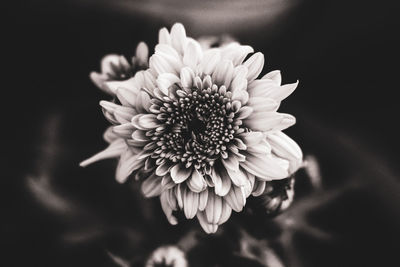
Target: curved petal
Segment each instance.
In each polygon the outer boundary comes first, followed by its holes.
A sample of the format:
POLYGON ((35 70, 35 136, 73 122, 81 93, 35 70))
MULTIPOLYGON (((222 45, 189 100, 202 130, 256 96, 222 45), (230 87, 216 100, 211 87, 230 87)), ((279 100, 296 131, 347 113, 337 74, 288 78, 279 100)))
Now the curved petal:
POLYGON ((258 52, 254 54, 242 64, 248 68, 248 72, 247 77, 248 81, 252 81, 256 79, 261 72, 263 68, 264 64, 264 55, 260 52, 258 52))
POLYGON ((203 177, 198 171, 196 168, 192 173, 191 177, 188 179, 187 184, 191 191, 198 193, 204 190, 207 186, 206 182, 203 177))
POLYGON ((83 161, 80 164, 81 167, 85 167, 97 161, 109 158, 113 158, 118 157, 127 149, 127 145, 123 139, 117 139, 111 143, 110 144, 107 148, 102 151, 83 161))
POLYGON ((224 199, 228 204, 234 211, 238 212, 242 211, 243 207, 245 206, 246 200, 245 193, 243 187, 232 186, 229 192, 224 198, 224 199))
POLYGON ((221 217, 222 211, 222 198, 211 193, 211 194, 208 195, 208 200, 207 205, 205 211, 208 224, 209 223, 213 224, 217 224, 221 217))
POLYGON ((184 65, 186 65, 194 69, 196 68, 198 63, 202 61, 201 60, 203 56, 202 50, 199 44, 194 40, 189 40, 187 45, 184 51, 183 61, 184 65))
POLYGON ((198 209, 201 211, 205 210, 207 204, 208 198, 208 189, 207 189, 203 191, 199 194, 199 204, 198 209))
POLYGON ((116 171, 116 180, 121 183, 125 182, 129 175, 134 171, 144 166, 144 159, 139 158, 142 154, 141 153, 135 154, 138 152, 131 149, 127 149, 121 156, 116 171))
POLYGON ((166 191, 162 193, 161 192, 160 200, 162 208, 170 224, 175 225, 178 223, 177 218, 172 215, 173 210, 168 201, 167 196, 167 191, 166 191))
POLYGON ((187 179, 191 174, 192 172, 192 168, 187 168, 182 164, 177 164, 171 168, 171 176, 174 182, 177 183, 181 183, 187 179))
POLYGON ((203 58, 198 67, 198 71, 201 73, 211 75, 214 71, 218 62, 220 62, 221 54, 220 56, 220 51, 216 49, 210 49, 205 52, 204 53, 203 58))
POLYGON ((218 227, 218 225, 216 224, 212 224, 208 223, 207 219, 206 218, 205 212, 198 212, 197 215, 198 220, 200 224, 204 231, 208 234, 214 233, 217 231, 218 227))
POLYGON ((171 43, 172 45, 178 52, 183 53, 186 46, 187 42, 186 34, 184 26, 180 23, 175 23, 172 27, 170 33, 171 39, 171 43))
POLYGON ((222 207, 221 216, 217 224, 220 225, 224 223, 228 220, 231 215, 232 209, 223 198, 222 203, 222 207))
POLYGON ((268 112, 259 112, 257 113, 252 113, 248 118, 244 120, 245 124, 250 128, 256 131, 266 132, 271 131, 280 131, 285 129, 297 123, 295 117, 289 114, 273 112, 274 113, 268 112))
POLYGON ((219 196, 224 196, 229 192, 231 185, 231 180, 228 174, 223 170, 215 171, 217 170, 213 169, 211 175, 211 177, 215 187, 215 194, 219 196), (221 173, 221 174, 219 173, 220 171, 221 173))
POLYGON ((234 73, 234 67, 231 61, 227 60, 222 60, 224 61, 221 61, 217 64, 216 65, 215 69, 212 75, 212 80, 213 78, 214 83, 220 86, 225 85, 227 89, 228 88, 230 87, 234 73))
POLYGON ((246 161, 239 163, 245 170, 263 180, 267 181, 286 178, 289 176, 288 167, 288 161, 283 160, 278 158, 275 158, 270 155, 268 155, 261 157, 249 154, 246 158, 246 161))
POLYGON ((277 85, 281 85, 282 78, 281 77, 281 72, 278 70, 274 70, 276 71, 272 71, 263 76, 262 79, 269 79, 274 81, 277 85))
POLYGON ((162 177, 156 176, 158 175, 153 174, 142 182, 141 187, 141 189, 144 195, 149 198, 152 197, 158 196, 160 195, 162 190, 161 183, 162 177))
POLYGON ((199 194, 197 193, 195 193, 188 189, 186 187, 183 192, 183 207, 185 216, 189 219, 193 218, 196 214, 198 209, 199 201, 199 194))

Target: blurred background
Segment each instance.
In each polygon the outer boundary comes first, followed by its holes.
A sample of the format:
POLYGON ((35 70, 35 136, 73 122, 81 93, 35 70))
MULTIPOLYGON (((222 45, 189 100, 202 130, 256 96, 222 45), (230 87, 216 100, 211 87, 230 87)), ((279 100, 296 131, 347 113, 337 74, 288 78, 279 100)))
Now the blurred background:
POLYGON ((3 266, 141 266, 158 246, 168 244, 187 245, 186 255, 191 266, 398 266, 400 212, 398 104, 398 10, 392 1, 272 0, 221 0, 217 1, 137 0, 88 0, 26 1, 8 3, 5 9, 2 39, 5 72, 3 71, 4 112, 3 135, 4 171, 1 179, 3 214, 1 221, 3 266), (158 200, 144 200, 134 183, 119 185, 114 180, 115 161, 105 161, 83 169, 78 166, 79 162, 106 146, 101 135, 107 124, 98 105, 99 100, 109 98, 90 83, 89 71, 99 70, 99 61, 105 54, 116 53, 132 57, 138 42, 143 40, 153 47, 157 40, 158 29, 178 21, 185 25, 188 35, 197 38, 201 36, 228 34, 264 53, 266 60, 264 72, 281 69, 284 83, 300 81, 298 90, 282 104, 280 111, 297 116, 297 124, 287 131, 303 148, 313 167, 298 173, 295 199, 289 210, 272 218, 252 207, 231 219, 216 236, 202 235, 196 221, 183 221, 176 227, 170 226, 162 214, 158 200))

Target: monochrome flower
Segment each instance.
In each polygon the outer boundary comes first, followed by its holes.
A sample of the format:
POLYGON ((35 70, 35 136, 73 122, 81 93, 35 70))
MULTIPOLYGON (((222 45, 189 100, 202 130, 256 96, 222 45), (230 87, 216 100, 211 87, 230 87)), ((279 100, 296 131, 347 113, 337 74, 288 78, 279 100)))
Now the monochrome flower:
POLYGON ((155 47, 155 53, 150 57, 148 69, 137 71, 132 78, 121 81, 104 81, 104 85, 111 94, 116 96, 115 101, 100 101, 104 115, 114 125, 105 132, 104 137, 109 144, 107 148, 80 164, 85 166, 95 161, 106 158, 120 157, 115 178, 122 183, 131 175, 142 182, 141 187, 145 197, 159 196, 163 209, 171 225, 178 222, 172 212, 181 209, 189 220, 196 216, 206 233, 214 233, 218 227, 229 219, 232 211, 240 212, 246 204, 246 200, 252 193, 255 197, 263 194, 267 182, 289 177, 301 166, 302 152, 298 145, 281 131, 295 124, 295 118, 291 115, 277 112, 281 101, 295 90, 297 83, 282 85, 280 71, 273 71, 258 79, 264 65, 264 55, 259 52, 255 53, 252 47, 233 42, 217 47, 203 47, 195 40, 187 36, 183 26, 177 22, 170 31, 164 28, 159 31, 159 42, 155 47))
POLYGON ((112 94, 105 82, 114 81, 125 80, 131 78, 135 72, 142 69, 146 69, 148 66, 148 60, 149 50, 147 46, 144 42, 140 42, 136 49, 136 53, 134 57, 133 56, 130 63, 124 56, 115 54, 111 54, 104 56, 101 62, 101 72, 91 72, 90 75, 91 80, 101 89, 107 93, 112 94))
POLYGON ((162 266, 173 267, 184 267, 188 266, 187 260, 184 252, 176 246, 170 245, 165 245, 167 246, 162 246, 156 249, 150 256, 147 261, 145 266, 148 267, 162 266))

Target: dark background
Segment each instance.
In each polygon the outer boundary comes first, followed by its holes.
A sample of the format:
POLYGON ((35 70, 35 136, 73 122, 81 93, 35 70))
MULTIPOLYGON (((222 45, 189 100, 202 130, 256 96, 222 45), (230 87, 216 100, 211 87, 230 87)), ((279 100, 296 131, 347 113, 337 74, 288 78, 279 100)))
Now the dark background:
MULTIPOLYGON (((174 12, 166 8, 163 16, 138 7, 144 2, 134 0, 131 9, 118 7, 119 1, 64 1, 27 1, 7 6, 2 40, 5 72, 3 70, 3 135, 4 168, 2 178, 2 195, 5 215, 2 220, 2 241, 7 249, 3 250, 6 266, 114 266, 103 250, 111 248, 119 252, 138 246, 143 256, 158 244, 171 242, 179 234, 177 229, 168 234, 170 228, 162 216, 154 223, 160 230, 146 234, 146 228, 130 234, 148 241, 127 242, 118 227, 128 227, 136 223, 140 215, 140 208, 133 212, 137 197, 132 197, 127 186, 116 184, 113 178, 113 163, 100 163, 85 169, 77 168, 78 162, 104 147, 101 135, 107 125, 98 106, 99 100, 108 98, 90 82, 88 75, 91 70, 98 70, 101 57, 108 53, 119 53, 131 57, 137 43, 143 39, 152 47, 156 42, 159 28, 172 25, 176 21, 188 22, 194 28, 187 27, 187 35, 195 37, 208 32, 207 28, 183 15, 199 5, 173 4, 174 12), (72 199, 75 204, 53 201, 54 207, 37 195, 41 192, 45 199, 54 199, 51 193, 46 193, 50 187, 67 199, 72 199), (41 177, 47 177, 48 181, 35 184, 41 177), (90 235, 91 231, 94 237, 85 239, 84 233, 90 235), (99 234, 106 228, 109 234, 99 234)), ((284 83, 300 80, 300 84, 295 93, 284 102, 280 111, 295 114, 299 123, 287 132, 304 148, 305 154, 315 154, 320 162, 326 188, 338 188, 347 181, 355 179, 361 185, 365 182, 368 186, 326 208, 331 216, 324 214, 321 223, 342 240, 332 245, 318 246, 308 239, 298 248, 306 266, 396 266, 399 236, 399 209, 398 98, 398 9, 389 1, 350 1, 302 0, 272 21, 262 19, 259 24, 251 15, 240 28, 217 24, 209 33, 232 33, 240 42, 249 44, 266 55, 265 71, 281 69, 284 83)), ((226 16, 243 11, 229 7, 230 1, 224 0, 218 8, 226 6, 228 13, 221 9, 220 16, 226 16)), ((202 7, 206 13, 209 1, 205 1, 202 7)), ((151 208, 159 209, 157 201, 151 204, 151 208)))

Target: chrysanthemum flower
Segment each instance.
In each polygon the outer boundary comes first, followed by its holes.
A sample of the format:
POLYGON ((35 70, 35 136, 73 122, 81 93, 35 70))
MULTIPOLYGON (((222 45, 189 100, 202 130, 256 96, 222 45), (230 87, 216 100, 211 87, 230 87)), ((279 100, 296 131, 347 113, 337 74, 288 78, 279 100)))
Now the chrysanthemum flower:
POLYGON ((148 46, 144 42, 140 42, 137 47, 135 55, 132 58, 130 63, 124 56, 115 54, 109 54, 103 57, 101 61, 101 72, 91 72, 90 75, 91 80, 101 89, 107 93, 113 94, 107 86, 106 82, 115 81, 125 80, 131 78, 137 71, 148 68, 148 59, 149 53, 148 46))
POLYGON ((287 178, 298 169, 302 161, 302 152, 298 145, 281 131, 295 123, 295 118, 291 115, 277 112, 281 101, 295 90, 297 83, 282 85, 280 71, 273 71, 258 79, 264 64, 264 56, 260 52, 249 55, 254 52, 252 47, 241 45, 235 42, 215 48, 202 48, 197 41, 186 36, 184 26, 175 23, 170 32, 164 28, 159 31, 159 43, 149 61, 149 68, 138 72, 129 80, 104 82, 110 93, 116 95, 118 101, 100 101, 104 115, 114 125, 105 132, 105 138, 110 144, 105 150, 82 162, 82 167, 103 158, 120 157, 115 178, 122 183, 131 175, 142 181, 141 188, 146 197, 160 196, 162 207, 171 225, 178 222, 172 211, 181 209, 189 220, 196 216, 204 230, 211 234, 230 217, 232 210, 240 212, 251 194, 258 196, 263 193, 267 182, 287 178))

